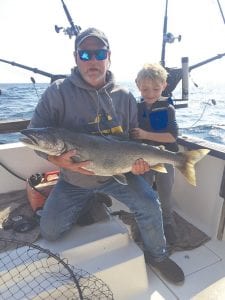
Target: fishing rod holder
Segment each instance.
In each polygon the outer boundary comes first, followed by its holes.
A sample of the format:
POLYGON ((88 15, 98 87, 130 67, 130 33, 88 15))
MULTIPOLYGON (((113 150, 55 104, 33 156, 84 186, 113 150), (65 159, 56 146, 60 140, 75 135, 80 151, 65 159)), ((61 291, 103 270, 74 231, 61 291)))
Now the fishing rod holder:
POLYGON ((189 58, 187 57, 182 57, 182 61, 181 59, 182 65, 182 99, 187 101, 189 98, 189 58))

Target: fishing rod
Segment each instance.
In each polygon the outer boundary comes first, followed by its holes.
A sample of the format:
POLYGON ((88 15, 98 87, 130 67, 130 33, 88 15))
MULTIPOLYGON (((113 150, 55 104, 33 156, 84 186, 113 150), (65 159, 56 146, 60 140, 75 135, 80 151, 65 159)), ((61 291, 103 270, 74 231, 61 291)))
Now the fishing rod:
POLYGON ((75 25, 70 14, 68 9, 63 0, 61 0, 63 7, 65 13, 67 18, 70 25, 70 27, 64 28, 65 27, 60 27, 56 25, 55 26, 55 30, 58 34, 62 28, 64 33, 64 34, 69 36, 70 39, 73 36, 77 36, 81 29, 81 27, 77 25, 75 25))
POLYGON ((190 71, 196 68, 206 64, 213 61, 217 59, 221 59, 224 55, 225 57, 225 53, 221 53, 223 54, 219 54, 215 56, 200 62, 189 67, 189 71, 190 71))
POLYGON ((22 64, 17 63, 13 61, 9 61, 4 59, 0 59, 0 62, 6 63, 11 65, 14 66, 31 71, 38 74, 42 75, 46 77, 51 78, 51 82, 55 81, 56 79, 65 78, 67 77, 67 75, 59 74, 54 74, 41 70, 37 68, 30 67, 22 64))
MULTIPOLYGON (((3 59, 0 59, 0 62, 6 63, 23 69, 28 70, 35 73, 42 75, 51 79, 51 83, 58 79, 62 79, 67 77, 67 75, 61 74, 54 74, 41 70, 37 68, 30 67, 25 65, 3 59)), ((63 7, 64 11, 71 26, 65 29, 63 27, 59 27, 56 25, 55 24, 55 29, 58 34, 61 29, 64 29, 64 33, 68 35, 70 39, 73 36, 75 36, 80 32, 81 28, 80 26, 74 24, 74 23, 68 9, 65 4, 63 0, 61 0, 63 7)))
POLYGON ((168 0, 166 0, 165 14, 164 17, 163 32, 162 46, 161 57, 161 63, 164 68, 165 66, 165 53, 166 41, 165 37, 167 32, 167 14, 168 4, 168 0))
MULTIPOLYGON (((174 37, 172 33, 168 32, 167 31, 168 15, 167 17, 168 5, 168 0, 166 0, 165 12, 164 14, 163 35, 162 45, 161 58, 161 65, 167 70, 168 74, 167 82, 167 86, 162 95, 167 97, 170 96, 182 78, 182 72, 183 72, 182 68, 174 68, 166 67, 165 59, 166 49, 166 44, 169 43, 173 43, 176 39, 181 40, 181 35, 177 36, 179 37, 174 37)), ((188 67, 188 71, 190 74, 190 71, 194 69, 204 65, 217 59, 221 59, 225 54, 225 53, 222 53, 210 58, 188 67)), ((222 15, 222 10, 218 0, 218 2, 222 15)))
POLYGON ((169 32, 167 32, 167 28, 168 18, 167 14, 168 6, 168 0, 166 0, 165 12, 164 16, 163 33, 162 45, 161 56, 161 64, 164 68, 165 66, 165 62, 166 44, 168 43, 172 43, 177 39, 179 43, 181 40, 181 35, 180 35, 176 37, 171 33, 169 32))
MULTIPOLYGON (((170 96, 173 91, 182 78, 182 68, 170 68, 166 67, 166 69, 168 73, 168 77, 167 82, 168 84, 166 88, 163 93, 163 96, 170 96)), ((221 59, 224 55, 225 57, 225 53, 222 53, 205 60, 199 62, 188 67, 189 74, 193 69, 195 69, 211 62, 217 59, 221 59)))
POLYGON ((217 0, 217 1, 221 15, 224 23, 225 25, 225 19, 221 5, 219 0, 217 0))

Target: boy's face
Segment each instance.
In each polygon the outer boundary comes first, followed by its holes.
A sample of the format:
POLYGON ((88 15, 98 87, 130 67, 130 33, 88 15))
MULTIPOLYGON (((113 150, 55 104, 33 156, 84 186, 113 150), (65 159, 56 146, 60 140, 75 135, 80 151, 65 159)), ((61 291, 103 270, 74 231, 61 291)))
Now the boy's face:
POLYGON ((142 97, 146 103, 152 104, 157 101, 160 97, 163 91, 166 87, 167 83, 163 83, 157 80, 145 79, 140 82, 137 85, 142 97))

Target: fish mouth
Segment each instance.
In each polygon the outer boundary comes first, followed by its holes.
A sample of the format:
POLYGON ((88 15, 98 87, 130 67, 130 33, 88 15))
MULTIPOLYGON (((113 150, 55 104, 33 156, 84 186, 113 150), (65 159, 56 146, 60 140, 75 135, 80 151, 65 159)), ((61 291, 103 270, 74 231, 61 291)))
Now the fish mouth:
POLYGON ((19 139, 22 143, 30 145, 38 145, 38 144, 35 138, 27 135, 23 132, 20 132, 24 135, 26 136, 24 137, 22 137, 19 139))

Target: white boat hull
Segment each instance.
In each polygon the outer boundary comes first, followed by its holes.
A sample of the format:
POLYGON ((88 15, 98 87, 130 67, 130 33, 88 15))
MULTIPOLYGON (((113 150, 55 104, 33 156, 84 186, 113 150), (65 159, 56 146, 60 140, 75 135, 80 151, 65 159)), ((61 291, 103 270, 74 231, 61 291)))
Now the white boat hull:
MULTIPOLYGON (((112 291, 115 299, 120 300, 169 299, 225 299, 225 238, 223 225, 223 204, 224 200, 221 194, 222 179, 225 165, 224 152, 220 151, 220 156, 209 155, 199 162, 196 167, 197 187, 190 186, 180 173, 176 171, 176 180, 173 191, 174 209, 183 217, 208 235, 212 240, 194 250, 174 252, 171 257, 181 266, 185 274, 185 283, 181 286, 176 286, 167 282, 154 270, 145 265, 143 253, 131 238, 129 229, 117 217, 111 217, 107 220, 83 227, 74 226, 72 230, 60 240, 55 242, 50 242, 40 239, 37 244, 55 253, 59 253, 60 257, 68 259, 70 265, 78 266, 102 279, 112 291)), ((3 165, 18 175, 24 178, 29 178, 32 174, 55 170, 55 166, 39 157, 31 150, 19 143, 0 145, 0 160, 3 165)), ((26 183, 11 174, 2 166, 0 170, 1 183, 0 188, 0 194, 25 189, 26 183)), ((114 200, 112 210, 125 207, 114 200)))

